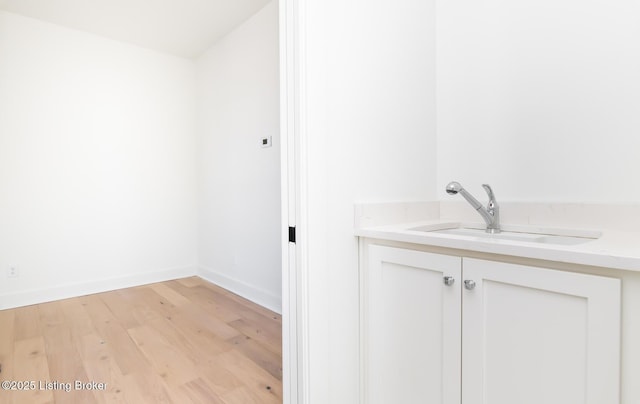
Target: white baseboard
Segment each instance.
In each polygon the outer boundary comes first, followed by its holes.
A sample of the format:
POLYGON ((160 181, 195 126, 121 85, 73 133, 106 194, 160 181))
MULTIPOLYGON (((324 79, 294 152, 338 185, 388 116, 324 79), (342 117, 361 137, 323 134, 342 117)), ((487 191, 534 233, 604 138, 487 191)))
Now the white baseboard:
POLYGON ((25 306, 58 300, 109 291, 187 277, 195 276, 197 271, 195 266, 189 266, 136 274, 122 277, 54 286, 50 288, 35 289, 11 293, 0 294, 0 310, 25 306))
POLYGON ((222 274, 210 268, 199 266, 197 275, 204 279, 213 283, 238 295, 279 314, 282 314, 282 298, 269 292, 246 283, 222 274))

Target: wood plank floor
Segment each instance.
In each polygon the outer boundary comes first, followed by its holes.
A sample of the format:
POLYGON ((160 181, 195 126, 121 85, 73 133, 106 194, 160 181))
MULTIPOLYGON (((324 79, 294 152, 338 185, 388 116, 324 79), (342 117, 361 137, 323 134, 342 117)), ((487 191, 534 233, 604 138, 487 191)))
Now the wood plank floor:
POLYGON ((0 388, 0 404, 130 403, 225 404, 282 403, 281 316, 197 277, 188 278, 14 309, 0 311, 0 381, 35 382, 34 389, 17 391, 0 388), (76 390, 76 381, 93 384, 76 390))

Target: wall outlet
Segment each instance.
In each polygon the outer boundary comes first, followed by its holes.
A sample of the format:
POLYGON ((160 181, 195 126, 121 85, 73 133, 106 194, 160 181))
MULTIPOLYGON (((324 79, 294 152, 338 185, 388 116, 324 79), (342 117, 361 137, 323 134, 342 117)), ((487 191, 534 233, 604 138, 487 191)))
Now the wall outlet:
POLYGON ((15 278, 19 277, 19 271, 17 266, 9 266, 7 269, 7 277, 10 278, 15 278))

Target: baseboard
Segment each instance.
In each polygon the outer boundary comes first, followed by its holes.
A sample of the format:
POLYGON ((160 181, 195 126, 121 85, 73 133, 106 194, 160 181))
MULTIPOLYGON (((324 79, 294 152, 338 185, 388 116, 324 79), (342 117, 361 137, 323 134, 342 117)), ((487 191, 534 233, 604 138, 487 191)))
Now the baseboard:
POLYGON ((196 266, 187 267, 175 268, 137 274, 122 277, 55 286, 50 288, 36 289, 11 293, 0 294, 0 310, 25 306, 92 294, 148 284, 187 277, 196 275, 196 266))
POLYGON ((203 266, 199 266, 197 275, 204 279, 232 292, 255 303, 279 314, 282 314, 282 298, 269 292, 233 278, 229 277, 214 270, 203 266))

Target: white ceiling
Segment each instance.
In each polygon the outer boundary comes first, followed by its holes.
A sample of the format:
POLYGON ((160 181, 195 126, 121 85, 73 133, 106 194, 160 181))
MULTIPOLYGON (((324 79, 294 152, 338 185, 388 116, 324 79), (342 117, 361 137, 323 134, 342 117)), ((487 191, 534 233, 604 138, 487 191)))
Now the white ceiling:
POLYGON ((0 0, 0 9, 75 29, 92 33, 183 57, 192 58, 199 55, 216 41, 266 5, 271 0, 0 0))

